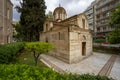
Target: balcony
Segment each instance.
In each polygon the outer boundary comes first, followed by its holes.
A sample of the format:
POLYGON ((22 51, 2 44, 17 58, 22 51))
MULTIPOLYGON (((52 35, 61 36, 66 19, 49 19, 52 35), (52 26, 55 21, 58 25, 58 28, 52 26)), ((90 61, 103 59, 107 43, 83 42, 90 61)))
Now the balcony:
POLYGON ((96 9, 96 15, 98 15, 102 13, 107 12, 113 9, 115 9, 115 6, 119 4, 120 2, 119 0, 117 3, 117 1, 111 4, 107 5, 105 5, 105 6, 98 9, 96 9))
POLYGON ((114 9, 117 4, 113 5, 112 5, 102 8, 101 9, 96 11, 96 15, 98 15, 102 13, 103 14, 105 12, 107 12, 113 9, 114 9))
POLYGON ((115 0, 101 0, 100 3, 99 1, 97 6, 96 4, 96 8, 99 8, 115 0))
MULTIPOLYGON (((107 20, 109 19, 109 16, 101 16, 101 17, 96 19, 97 23, 98 22, 102 20, 107 20)), ((107 22, 108 21, 106 21, 106 22, 107 22)))
POLYGON ((107 26, 109 22, 110 21, 106 20, 103 22, 98 22, 96 23, 96 27, 100 27, 107 26))
POLYGON ((105 30, 100 30, 96 32, 98 33, 104 33, 109 32, 115 29, 113 28, 109 28, 105 30))

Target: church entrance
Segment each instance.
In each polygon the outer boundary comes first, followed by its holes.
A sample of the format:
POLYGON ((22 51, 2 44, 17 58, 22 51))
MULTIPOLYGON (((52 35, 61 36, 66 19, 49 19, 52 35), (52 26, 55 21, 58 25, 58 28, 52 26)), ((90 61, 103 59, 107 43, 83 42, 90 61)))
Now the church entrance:
POLYGON ((82 56, 85 56, 86 54, 86 42, 82 42, 82 56))

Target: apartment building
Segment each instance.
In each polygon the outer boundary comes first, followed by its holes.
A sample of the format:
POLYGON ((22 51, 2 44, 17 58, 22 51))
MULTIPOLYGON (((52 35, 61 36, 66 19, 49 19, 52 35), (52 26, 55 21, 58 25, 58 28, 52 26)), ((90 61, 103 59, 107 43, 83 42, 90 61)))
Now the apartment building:
POLYGON ((96 0, 97 2, 95 6, 96 9, 95 14, 95 22, 96 20, 95 25, 96 31, 95 29, 96 36, 94 37, 98 38, 102 38, 106 39, 107 36, 109 32, 113 30, 115 28, 113 26, 109 26, 108 24, 110 19, 110 15, 112 11, 114 11, 116 7, 120 2, 120 0, 96 0))
POLYGON ((94 31, 95 29, 95 15, 94 17, 95 13, 95 5, 96 1, 93 1, 90 5, 84 12, 86 15, 88 19, 89 23, 89 28, 94 31))
POLYGON ((13 5, 10 0, 0 0, 0 44, 3 44, 12 42, 13 33, 12 20, 13 8, 12 10, 13 6, 13 5))

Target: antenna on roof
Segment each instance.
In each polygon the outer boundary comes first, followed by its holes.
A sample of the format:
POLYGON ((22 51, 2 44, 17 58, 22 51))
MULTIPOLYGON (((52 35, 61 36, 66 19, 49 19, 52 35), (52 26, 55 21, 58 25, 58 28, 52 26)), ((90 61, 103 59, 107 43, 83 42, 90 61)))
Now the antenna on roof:
POLYGON ((61 7, 60 0, 59 1, 59 7, 61 7))
POLYGON ((59 7, 61 7, 61 4, 59 2, 59 7))

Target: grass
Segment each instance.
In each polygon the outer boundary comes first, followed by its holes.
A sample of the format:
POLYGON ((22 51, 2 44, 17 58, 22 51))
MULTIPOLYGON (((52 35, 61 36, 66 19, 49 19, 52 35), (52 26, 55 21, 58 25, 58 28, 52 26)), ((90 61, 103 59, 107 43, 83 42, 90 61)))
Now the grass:
MULTIPOLYGON (((34 58, 33 53, 25 50, 22 50, 19 54, 17 58, 16 63, 21 64, 26 64, 31 66, 35 66, 35 62, 34 58)), ((48 68, 46 65, 39 60, 38 61, 37 67, 38 66, 39 67, 43 67, 48 68)))

